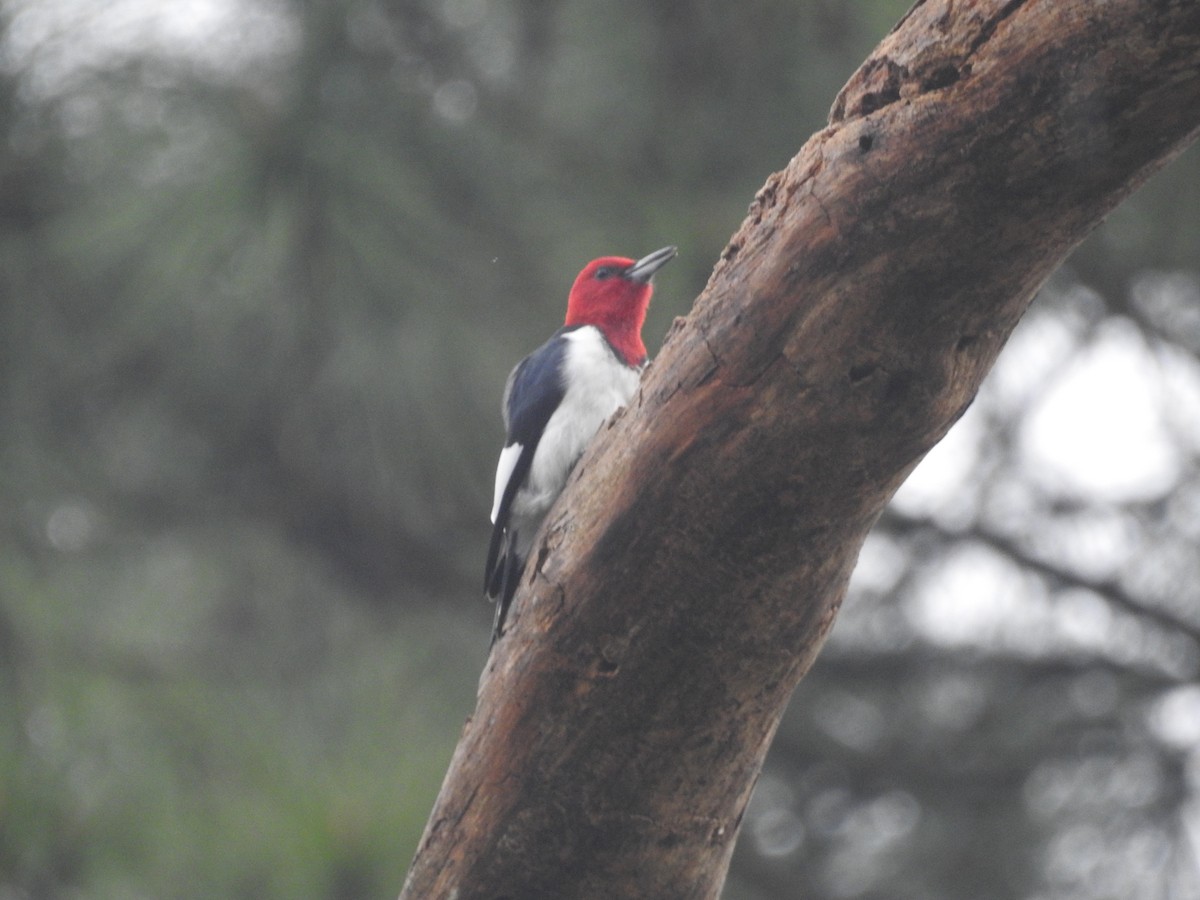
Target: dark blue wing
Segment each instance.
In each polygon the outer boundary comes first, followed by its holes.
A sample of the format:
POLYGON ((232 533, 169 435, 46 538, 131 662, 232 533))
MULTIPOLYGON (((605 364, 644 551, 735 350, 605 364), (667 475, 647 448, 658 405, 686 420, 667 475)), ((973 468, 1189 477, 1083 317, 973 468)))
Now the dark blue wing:
POLYGON ((495 593, 496 576, 504 562, 500 557, 500 550, 510 522, 513 501, 526 480, 542 434, 549 420, 566 394, 562 378, 562 364, 568 345, 563 333, 574 329, 563 328, 515 367, 507 381, 502 404, 502 411, 507 433, 505 447, 520 444, 522 449, 506 485, 496 514, 485 567, 485 591, 490 595, 495 593))
POLYGON ((564 336, 572 328, 561 328, 549 340, 519 363, 510 375, 504 393, 502 411, 507 433, 506 446, 517 442, 527 447, 537 443, 547 423, 565 395, 565 386, 562 380, 563 361, 569 344, 564 336))

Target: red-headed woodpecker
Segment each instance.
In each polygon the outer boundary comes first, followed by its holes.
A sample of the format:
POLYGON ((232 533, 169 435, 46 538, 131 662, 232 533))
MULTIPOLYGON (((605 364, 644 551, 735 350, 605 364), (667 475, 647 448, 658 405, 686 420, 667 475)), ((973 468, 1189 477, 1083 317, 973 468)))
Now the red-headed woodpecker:
POLYGON ((485 593, 497 603, 492 636, 493 642, 501 635, 508 605, 515 591, 539 524, 565 485, 569 473, 600 426, 633 396, 648 357, 640 334, 653 290, 651 279, 677 252, 671 245, 637 260, 606 256, 586 264, 570 290, 565 324, 547 342, 520 362, 508 376, 501 407, 507 435, 497 466, 492 520, 493 529, 485 567, 485 593))

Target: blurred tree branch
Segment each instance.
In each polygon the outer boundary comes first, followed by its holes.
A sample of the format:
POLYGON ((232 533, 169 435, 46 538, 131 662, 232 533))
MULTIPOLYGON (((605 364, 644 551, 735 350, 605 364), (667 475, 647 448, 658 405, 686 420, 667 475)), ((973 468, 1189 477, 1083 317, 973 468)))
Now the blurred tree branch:
MULTIPOLYGON (((1102 597, 1114 607, 1157 626, 1185 635, 1195 643, 1200 644, 1200 628, 1193 622, 1169 610, 1157 608, 1134 596, 1115 578, 1097 579, 1071 570, 1065 565, 1045 558, 1029 543, 982 525, 976 525, 955 537, 985 546, 1016 562, 1024 570, 1042 577, 1053 585, 1081 588, 1102 597)), ((932 522, 901 514, 893 509, 888 511, 884 518, 913 532, 928 531, 942 540, 952 537, 932 522)))
POLYGON ((717 897, 747 802, 789 695, 814 659, 835 618, 862 540, 899 484, 967 406, 1037 287, 1102 217, 1191 141, 1200 127, 1200 8, 1195 3, 1118 0, 1102 5, 1056 0, 919 1, 842 89, 825 129, 761 189, 688 320, 674 329, 632 408, 596 440, 545 527, 514 611, 509 635, 496 649, 401 897, 717 897))

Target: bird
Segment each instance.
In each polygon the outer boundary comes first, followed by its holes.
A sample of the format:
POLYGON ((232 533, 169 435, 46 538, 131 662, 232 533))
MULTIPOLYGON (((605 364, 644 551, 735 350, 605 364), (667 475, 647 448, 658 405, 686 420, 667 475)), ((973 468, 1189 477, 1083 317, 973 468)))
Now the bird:
POLYGON ((652 277, 677 254, 676 246, 666 246, 637 260, 611 255, 592 260, 579 273, 570 289, 564 326, 514 367, 507 379, 500 407, 507 436, 497 464, 491 520, 493 525, 485 566, 484 591, 496 605, 491 638, 492 645, 502 636, 506 615, 541 521, 565 485, 570 472, 601 425, 633 396, 648 359, 641 332, 653 290, 652 277))

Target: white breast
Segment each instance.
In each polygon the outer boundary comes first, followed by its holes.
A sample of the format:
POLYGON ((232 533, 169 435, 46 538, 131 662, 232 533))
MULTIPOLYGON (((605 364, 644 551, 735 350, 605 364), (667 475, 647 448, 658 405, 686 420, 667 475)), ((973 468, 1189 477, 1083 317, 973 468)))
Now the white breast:
MULTIPOLYGON (((600 426, 620 407, 626 404, 637 389, 641 372, 621 363, 596 327, 586 326, 564 334, 569 343, 564 360, 567 390, 562 402, 550 419, 538 445, 526 485, 515 499, 513 511, 520 531, 531 532, 561 491, 572 468, 600 426)), ((532 532, 525 535, 531 540, 532 532)))

